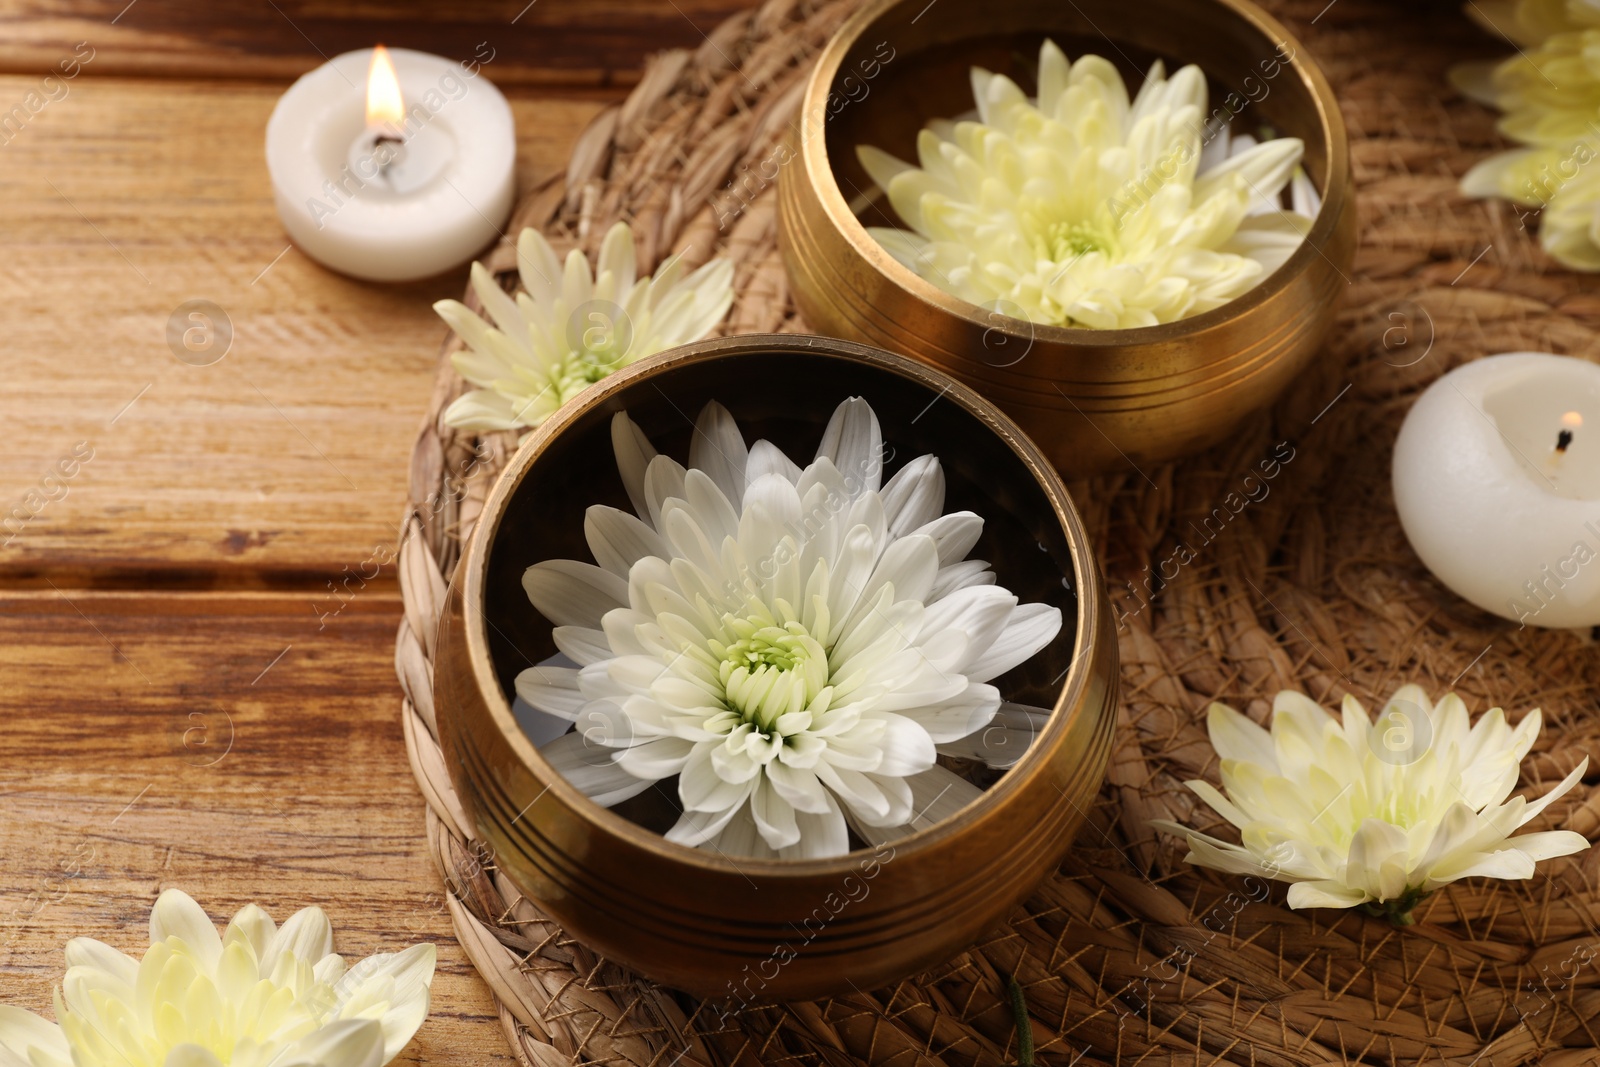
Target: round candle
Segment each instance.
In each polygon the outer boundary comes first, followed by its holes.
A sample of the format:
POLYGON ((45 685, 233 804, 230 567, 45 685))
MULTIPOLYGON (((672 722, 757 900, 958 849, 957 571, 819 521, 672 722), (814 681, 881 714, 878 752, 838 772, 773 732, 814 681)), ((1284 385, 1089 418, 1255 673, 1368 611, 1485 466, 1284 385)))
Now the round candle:
POLYGON ((413 50, 380 48, 346 52, 300 78, 279 101, 267 125, 266 154, 280 219, 291 238, 307 255, 338 271, 371 280, 402 281, 430 276, 463 263, 499 236, 513 204, 515 136, 511 111, 503 95, 478 72, 478 62, 460 63, 413 50))
POLYGON ((1394 499, 1404 531, 1423 563, 1450 589, 1482 609, 1524 624, 1551 627, 1589 627, 1600 623, 1600 366, 1575 358, 1539 353, 1511 353, 1481 359, 1446 373, 1422 394, 1404 421, 1393 454, 1394 499))

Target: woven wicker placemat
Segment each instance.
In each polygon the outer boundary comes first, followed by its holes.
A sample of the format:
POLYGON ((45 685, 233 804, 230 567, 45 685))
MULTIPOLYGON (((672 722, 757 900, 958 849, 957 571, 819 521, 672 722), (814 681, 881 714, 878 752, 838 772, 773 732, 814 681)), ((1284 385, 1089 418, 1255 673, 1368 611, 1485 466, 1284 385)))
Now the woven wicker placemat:
MULTIPOLYGON (((1331 707, 1348 691, 1373 706, 1406 680, 1461 693, 1475 712, 1501 704, 1514 719, 1540 705, 1547 723, 1523 782, 1541 793, 1585 756, 1600 756, 1596 658, 1589 635, 1516 628, 1473 610, 1439 587, 1406 546, 1389 497, 1388 464, 1398 422, 1419 390, 1449 367, 1491 352, 1529 348, 1586 355, 1594 350, 1600 285, 1554 267, 1505 206, 1466 201, 1455 193, 1456 176, 1497 144, 1492 115, 1445 88, 1450 63, 1505 52, 1447 3, 1291 0, 1269 4, 1325 68, 1345 107, 1360 198, 1362 243, 1340 320, 1321 362, 1270 412, 1247 423, 1229 445, 1179 463, 1128 471, 1072 486, 1119 601, 1124 699, 1109 780, 1061 872, 976 948, 913 980, 826 1001, 750 1008, 727 1015, 633 976, 566 937, 478 854, 437 745, 430 683, 434 635, 448 576, 514 437, 456 434, 438 416, 463 385, 444 361, 413 460, 400 566, 406 615, 396 649, 406 736, 460 942, 496 994, 511 1045, 527 1064, 1005 1064, 1019 1055, 1005 977, 1024 989, 1037 1061, 1049 1064, 1447 1064, 1459 1067, 1597 1063, 1599 851, 1548 862, 1530 883, 1461 883, 1434 895, 1405 932, 1355 913, 1289 911, 1281 895, 1190 868, 1147 828, 1153 816, 1209 825, 1181 781, 1216 773, 1202 718, 1214 698, 1264 718, 1275 690, 1300 688, 1331 707), (1281 465, 1266 483, 1243 480, 1269 456, 1281 465)), ((694 264, 718 253, 736 260, 738 296, 724 332, 799 330, 775 245, 773 195, 749 179, 794 114, 808 62, 852 5, 774 0, 717 28, 697 51, 661 54, 626 102, 603 113, 578 142, 568 169, 521 205, 509 231, 539 226, 557 246, 590 252, 614 219, 632 221, 645 265, 682 250, 694 264)), ((1584 782, 1530 828, 1600 828, 1600 792, 1584 782)), ((511 285, 514 254, 502 246, 489 261, 511 285)))

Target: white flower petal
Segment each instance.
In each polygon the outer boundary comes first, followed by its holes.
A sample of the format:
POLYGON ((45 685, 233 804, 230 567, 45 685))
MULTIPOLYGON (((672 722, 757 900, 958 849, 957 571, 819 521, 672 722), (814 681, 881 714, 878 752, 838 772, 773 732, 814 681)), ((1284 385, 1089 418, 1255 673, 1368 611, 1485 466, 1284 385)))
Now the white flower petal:
POLYGON ((658 455, 649 461, 643 480, 644 495, 647 511, 641 513, 641 518, 646 518, 657 530, 662 530, 662 516, 667 500, 684 500, 687 493, 685 468, 669 457, 658 455))
POLYGON ((577 626, 557 626, 552 631, 552 637, 559 651, 581 667, 609 659, 614 652, 603 630, 577 626))
POLYGON ((472 288, 498 329, 508 337, 519 338, 525 335, 527 325, 513 298, 502 289, 495 277, 479 262, 472 265, 470 276, 472 288))
POLYGON ((1063 624, 1060 610, 1052 605, 1032 603, 1018 605, 1010 614, 1005 628, 978 658, 967 664, 965 674, 975 681, 989 681, 1027 661, 1053 641, 1060 632, 1063 624))
POLYGON ((797 843, 782 850, 779 857, 787 859, 811 859, 842 855, 848 851, 848 828, 842 812, 832 796, 824 793, 827 810, 821 813, 796 812, 796 822, 800 837, 797 843))
POLYGON ((172 1047, 167 1053, 162 1067, 224 1067, 222 1061, 210 1050, 200 1045, 192 1043, 182 1043, 172 1047))
POLYGON ((613 753, 606 747, 587 742, 581 733, 573 732, 564 735, 540 747, 539 753, 552 767, 577 789, 601 806, 611 806, 641 793, 655 784, 652 779, 636 777, 615 762, 613 753))
POLYGON ((983 519, 972 512, 956 512, 944 515, 911 532, 932 537, 937 547, 940 563, 947 566, 963 559, 981 537, 983 526, 983 519))
POLYGON ((941 766, 936 765, 928 770, 905 780, 911 788, 912 818, 906 823, 895 826, 874 826, 853 820, 856 830, 869 844, 876 845, 892 842, 933 826, 951 817, 981 797, 983 792, 970 782, 941 766))
POLYGON ((18 1064, 28 1065, 35 1054, 42 1054, 60 1061, 69 1061, 71 1054, 67 1041, 59 1026, 23 1009, 9 1005, 0 1005, 0 1051, 15 1057, 18 1064))
POLYGON ((1233 709, 1219 703, 1212 703, 1208 709, 1208 728, 1213 746, 1222 759, 1250 762, 1273 771, 1277 771, 1277 759, 1271 735, 1253 721, 1233 709))
POLYGON ((554 624, 598 628, 606 612, 628 604, 627 582, 615 574, 594 565, 568 560, 549 560, 534 565, 524 573, 523 586, 534 606, 554 624))
POLYGON ((887 190, 897 175, 912 169, 912 165, 871 146, 857 146, 857 156, 868 175, 880 189, 887 190))
MULTIPOLYGON (((341 1019, 333 1022, 296 1041, 275 1060, 273 1067, 381 1067, 385 1061, 385 1036, 381 1023, 374 1019, 341 1019)), ((197 1060, 185 1062, 181 1067, 211 1067, 219 1062, 213 1058, 208 1065, 197 1060)))
POLYGON ((749 857, 759 859, 780 859, 779 853, 767 845, 748 809, 740 810, 715 837, 708 839, 706 847, 727 856, 749 857))
POLYGON ((694 751, 695 746, 691 741, 676 737, 661 737, 638 743, 618 752, 617 764, 631 775, 650 783, 680 773, 694 751))
POLYGON ((298 960, 310 964, 320 960, 332 952, 332 931, 328 918, 321 908, 313 906, 301 909, 291 916, 278 928, 261 959, 261 973, 265 975, 273 972, 282 956, 291 954, 298 960))
MULTIPOLYGON (((874 597, 884 587, 892 588, 895 600, 925 601, 931 590, 939 569, 937 548, 932 539, 923 535, 912 535, 893 540, 882 553, 860 593, 863 599, 874 597)), ((942 609, 936 623, 924 618, 924 626, 960 627, 975 621, 975 616, 965 611, 962 605, 942 609)), ((1001 590, 1002 596, 1010 596, 1001 590)))
POLYGON ((214 925, 197 903, 182 890, 168 889, 162 892, 152 910, 150 921, 150 939, 153 944, 174 936, 185 943, 208 972, 215 969, 221 954, 221 939, 214 925))
POLYGON ((750 812, 763 840, 772 849, 783 849, 797 844, 802 840, 795 809, 783 798, 770 781, 763 779, 756 787, 750 796, 750 812))
POLYGON ((1274 197, 1287 183, 1303 157, 1304 145, 1298 138, 1284 137, 1264 141, 1244 151, 1234 153, 1211 171, 1199 177, 1194 184, 1194 202, 1200 203, 1216 193, 1237 176, 1253 194, 1274 197))
POLYGON ((437 956, 435 947, 430 944, 418 944, 399 952, 374 955, 360 961, 339 979, 333 990, 343 1004, 360 998, 363 988, 379 982, 385 983, 387 1007, 379 1020, 383 1035, 383 1062, 393 1059, 409 1042, 428 1015, 437 956))
POLYGON ((1453 865, 1446 870, 1433 872, 1436 879, 1447 881, 1470 877, 1490 877, 1511 880, 1519 880, 1531 878, 1535 872, 1535 857, 1513 847, 1488 854, 1481 854, 1462 864, 1453 865))
POLYGON ((630 227, 626 223, 618 221, 608 230, 603 240, 597 263, 597 274, 611 274, 618 292, 627 294, 634 286, 636 270, 636 257, 634 237, 630 227))
POLYGON ((66 964, 69 968, 82 967, 100 971, 116 982, 131 988, 137 980, 138 962, 129 956, 93 938, 79 937, 68 941, 65 951, 66 964))
POLYGON ((703 471, 717 486, 735 508, 741 504, 745 486, 748 450, 735 422, 725 407, 713 401, 705 406, 697 420, 690 448, 690 467, 703 471))
POLYGON ((689 846, 697 846, 719 835, 737 815, 741 819, 752 819, 747 805, 741 800, 717 811, 685 811, 678 821, 665 835, 667 840, 689 846))
POLYGON ((235 940, 241 941, 249 946, 256 961, 262 959, 276 934, 277 926, 268 913, 255 904, 249 904, 236 913, 224 931, 222 939, 225 946, 235 940))
POLYGON ((928 602, 938 601, 958 590, 975 585, 992 585, 997 583, 997 578, 985 560, 965 560, 957 563, 941 567, 927 598, 928 602))
POLYGON ((1331 881, 1300 881, 1290 886, 1286 902, 1292 909, 1319 908, 1347 908, 1359 905, 1369 899, 1366 894, 1356 889, 1331 881))
POLYGON ((1582 835, 1572 831, 1556 830, 1519 835, 1507 841, 1510 846, 1537 861, 1573 854, 1585 850, 1591 843, 1582 835))
POLYGON ((762 476, 770 474, 777 475, 792 484, 797 482, 801 474, 801 468, 791 460, 769 441, 760 440, 750 449, 747 460, 746 473, 747 483, 752 485, 762 476))
POLYGON ((557 297, 562 270, 560 262, 548 242, 541 233, 530 227, 523 229, 519 235, 517 245, 519 274, 524 288, 537 305, 549 307, 557 297))
POLYGON ((1178 824, 1165 820, 1152 820, 1151 824, 1154 828, 1185 838, 1191 850, 1185 860, 1190 863, 1230 873, 1251 875, 1264 873, 1263 865, 1251 852, 1238 846, 1223 842, 1204 834, 1193 832, 1178 824))
POLYGON ((625 579, 633 563, 646 556, 664 556, 670 554, 670 548, 655 529, 636 516, 604 505, 592 505, 587 509, 585 517, 585 534, 586 540, 599 566, 625 579))
POLYGON ((522 670, 515 679, 515 688, 518 695, 532 707, 570 721, 575 720, 590 699, 580 691, 578 683, 579 671, 574 668, 541 665, 522 670))
POLYGON ((835 410, 824 432, 816 454, 817 459, 829 459, 844 478, 846 487, 856 486, 850 494, 853 498, 864 491, 877 491, 881 483, 883 456, 883 439, 876 415, 865 401, 857 396, 841 403, 835 410))
MULTIPOLYGON (((979 724, 952 741, 940 742, 937 747, 940 754, 958 758, 979 760, 994 768, 1009 768, 1024 756, 1047 723, 1050 715, 1046 710, 1003 702, 991 715, 986 725, 979 724)), ((963 726, 978 723, 978 716, 987 704, 987 700, 970 708, 963 726)), ((998 700, 998 693, 989 686, 969 686, 969 692, 982 695, 985 690, 998 700)), ((938 736, 925 713, 915 715, 938 741, 938 736)))
POLYGON ((488 390, 473 390, 464 394, 451 403, 442 416, 443 421, 449 426, 477 432, 490 432, 514 429, 523 423, 519 421, 518 409, 509 398, 488 390))
POLYGON ((888 727, 881 743, 885 758, 876 769, 875 774, 897 777, 906 777, 923 772, 933 766, 937 755, 933 740, 924 726, 913 718, 894 714, 885 714, 877 718, 888 727))
POLYGON ((1539 799, 1528 804, 1516 825, 1519 827, 1531 821, 1543 812, 1546 807, 1575 786, 1582 778, 1588 767, 1588 759, 1586 756, 1563 780, 1539 799))
POLYGON ((890 534, 896 537, 904 537, 937 518, 942 511, 945 493, 944 471, 935 456, 925 455, 910 462, 885 484, 882 491, 884 511, 890 534))
POLYGON ((642 431, 625 412, 618 412, 612 419, 611 427, 612 441, 618 470, 635 512, 642 518, 648 518, 649 512, 644 485, 645 475, 650 462, 658 454, 642 431))

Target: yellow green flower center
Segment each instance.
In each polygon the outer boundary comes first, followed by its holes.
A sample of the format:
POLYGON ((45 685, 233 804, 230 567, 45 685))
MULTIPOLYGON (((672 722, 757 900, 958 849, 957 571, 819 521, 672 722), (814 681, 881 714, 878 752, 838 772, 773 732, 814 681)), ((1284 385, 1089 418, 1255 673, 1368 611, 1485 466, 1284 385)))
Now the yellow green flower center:
POLYGON ((1117 245, 1113 236, 1103 228, 1092 223, 1079 221, 1057 221, 1044 225, 1038 241, 1040 255, 1056 262, 1072 260, 1093 252, 1109 256, 1115 252, 1117 245))
POLYGON ((806 710, 828 686, 829 668, 826 651, 801 623, 792 621, 785 625, 765 624, 730 616, 724 620, 725 630, 736 639, 726 644, 713 639, 710 650, 720 659, 719 676, 727 707, 764 732, 772 732, 781 716, 806 710))

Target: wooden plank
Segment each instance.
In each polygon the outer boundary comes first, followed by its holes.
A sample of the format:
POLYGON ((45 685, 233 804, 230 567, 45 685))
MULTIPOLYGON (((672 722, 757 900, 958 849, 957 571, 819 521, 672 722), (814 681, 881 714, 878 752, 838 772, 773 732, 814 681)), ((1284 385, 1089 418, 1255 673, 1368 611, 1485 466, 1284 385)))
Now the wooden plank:
MULTIPOLYGON (((401 287, 358 282, 328 272, 291 247, 277 220, 262 156, 262 130, 282 87, 238 83, 79 78, 4 146, 0 174, 0 318, 7 352, 0 398, 0 585, 118 584, 153 576, 194 586, 313 584, 370 558, 376 545, 392 544, 403 500, 409 449, 430 391, 444 330, 430 304, 463 290, 465 270, 401 287), (231 351, 213 366, 194 366, 177 359, 166 343, 167 322, 180 303, 208 299, 223 308, 235 329, 231 351)), ((520 183, 527 188, 564 164, 572 141, 603 104, 596 101, 540 99, 517 96, 520 183)), ((35 80, 0 75, 0 100, 21 99, 35 80)))
POLYGON ((507 0, 467 5, 376 4, 345 0, 277 0, 273 3, 237 2, 198 5, 169 0, 74 0, 68 3, 25 0, 0 13, 0 71, 42 74, 87 41, 95 57, 85 69, 90 74, 282 79, 296 77, 334 55, 378 43, 424 50, 458 59, 494 55, 486 70, 500 86, 622 86, 634 83, 647 56, 666 47, 701 47, 706 34, 733 12, 753 6, 754 0, 507 0))
POLYGON ((453 938, 440 881, 426 848, 423 801, 412 782, 403 739, 391 652, 400 609, 394 593, 361 593, 321 631, 300 596, 196 594, 157 596, 49 591, 0 595, 0 675, 8 698, 0 749, 0 963, 6 1002, 52 1016, 51 991, 63 976, 62 946, 72 935, 92 935, 139 956, 147 945, 147 911, 162 888, 181 887, 219 921, 255 901, 281 921, 299 907, 317 903, 333 920, 337 949, 349 959, 429 940, 440 949, 432 1015, 399 1063, 512 1063, 490 997, 453 938))

